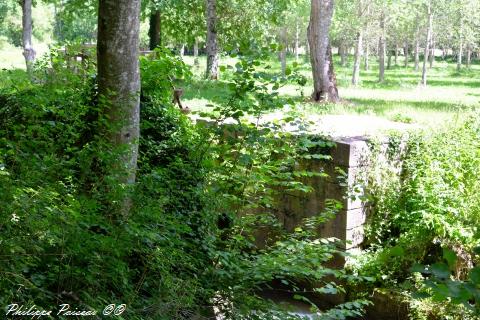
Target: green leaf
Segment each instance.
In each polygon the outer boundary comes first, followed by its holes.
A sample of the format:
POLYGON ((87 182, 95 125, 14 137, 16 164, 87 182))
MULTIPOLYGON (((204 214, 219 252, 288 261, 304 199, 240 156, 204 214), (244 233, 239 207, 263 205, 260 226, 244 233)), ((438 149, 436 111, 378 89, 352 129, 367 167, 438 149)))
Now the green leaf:
POLYGON ((457 259, 455 252, 448 248, 443 248, 443 256, 446 261, 447 261, 448 265, 452 271, 454 269, 457 259))
POLYGON ((403 248, 399 246, 395 246, 397 247, 393 247, 390 251, 390 255, 394 257, 400 257, 404 256, 405 253, 403 248))
POLYGON ((473 251, 476 255, 480 255, 480 246, 476 247, 473 249, 473 251))
POLYGON ((426 270, 424 265, 419 264, 415 263, 411 268, 410 270, 411 272, 426 273, 427 270, 426 270))
POLYGON ((475 267, 470 271, 469 276, 471 280, 474 284, 479 285, 480 283, 480 267, 475 267))
POLYGON ((231 115, 232 118, 237 119, 238 119, 244 115, 243 111, 239 110, 240 111, 237 111, 231 115))
POLYGON ((413 292, 412 294, 412 298, 419 300, 426 299, 426 298, 430 298, 431 296, 431 295, 425 292, 413 292))
POLYGON ((442 263, 436 263, 431 266, 431 271, 434 276, 440 279, 446 279, 450 277, 451 273, 449 268, 446 264, 442 263))

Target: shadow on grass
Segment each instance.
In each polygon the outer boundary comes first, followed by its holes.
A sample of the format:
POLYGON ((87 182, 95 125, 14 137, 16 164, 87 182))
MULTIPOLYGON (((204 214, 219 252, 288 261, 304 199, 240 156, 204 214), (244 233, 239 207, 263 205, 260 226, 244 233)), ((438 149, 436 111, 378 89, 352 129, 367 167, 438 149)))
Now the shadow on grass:
MULTIPOLYGON (((385 79, 385 81, 381 83, 376 79, 372 80, 370 79, 366 79, 362 80, 362 87, 368 88, 381 89, 393 89, 405 87, 412 87, 420 84, 421 78, 411 77, 399 77, 394 79, 390 78, 385 79)), ((480 80, 475 80, 455 79, 453 78, 447 79, 444 77, 440 77, 430 76, 427 81, 427 85, 431 86, 440 87, 457 87, 476 88, 480 88, 480 80)))
POLYGON ((432 80, 428 80, 428 85, 444 87, 452 86, 457 87, 480 88, 480 81, 478 80, 458 80, 452 79, 444 80, 430 79, 432 80))
POLYGON ((446 102, 428 101, 401 101, 395 100, 373 99, 352 98, 346 100, 353 104, 352 109, 359 113, 367 113, 373 111, 378 114, 381 114, 392 110, 399 109, 399 107, 407 107, 417 109, 420 111, 431 111, 454 112, 471 110, 471 107, 463 105, 458 105, 446 102))
POLYGON ((375 89, 397 89, 407 87, 412 87, 417 85, 420 81, 419 79, 413 78, 408 79, 399 77, 394 79, 392 78, 387 78, 381 83, 376 79, 365 79, 361 81, 361 87, 375 89))
POLYGON ((221 104, 225 103, 228 99, 229 93, 228 84, 223 81, 192 80, 184 84, 184 92, 183 99, 187 100, 198 99, 204 99, 216 104, 221 104))

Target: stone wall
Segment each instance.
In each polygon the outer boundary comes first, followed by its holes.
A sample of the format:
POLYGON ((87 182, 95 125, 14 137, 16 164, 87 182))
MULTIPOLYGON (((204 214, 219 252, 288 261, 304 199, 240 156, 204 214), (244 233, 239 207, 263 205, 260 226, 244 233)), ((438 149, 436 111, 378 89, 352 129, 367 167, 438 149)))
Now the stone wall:
MULTIPOLYGON (((388 144, 388 138, 380 144, 380 152, 376 153, 374 159, 370 146, 369 138, 362 136, 331 138, 335 145, 330 151, 331 161, 314 159, 302 160, 297 170, 302 170, 322 173, 326 173, 328 177, 311 177, 300 180, 306 185, 312 187, 313 191, 309 193, 280 190, 275 202, 275 206, 272 210, 287 231, 293 231, 306 218, 318 215, 325 211, 327 199, 335 200, 342 204, 342 208, 337 213, 335 218, 323 224, 319 229, 319 235, 323 238, 336 238, 342 241, 347 251, 358 251, 364 239, 364 225, 371 210, 371 206, 365 201, 362 186, 371 163, 381 161, 391 162, 386 160, 388 144), (346 174, 340 176, 338 169, 346 174)), ((235 124, 223 123, 224 136, 236 138, 243 135, 235 124)), ((255 235, 258 246, 262 247, 273 236, 270 231, 261 229, 255 235)), ((199 119, 195 121, 210 125, 218 125, 212 122, 199 119)), ((312 133, 311 137, 314 141, 320 135, 312 133)), ((337 261, 333 264, 341 268, 342 263, 337 261)))
POLYGON ((332 160, 328 162, 314 159, 303 161, 300 169, 316 172, 323 172, 328 174, 328 178, 316 177, 303 179, 303 183, 314 188, 313 193, 299 193, 282 192, 277 202, 276 214, 287 230, 291 231, 301 223, 303 219, 319 214, 325 210, 327 199, 337 200, 342 206, 335 218, 322 225, 319 231, 321 237, 328 238, 332 237, 342 240, 345 244, 347 250, 353 250, 359 247, 363 240, 364 236, 363 226, 366 220, 369 210, 369 205, 360 197, 363 195, 361 190, 354 191, 360 179, 364 175, 368 165, 369 150, 366 139, 362 137, 341 138, 335 141, 336 145, 331 151, 332 160), (340 175, 338 169, 346 173, 346 177, 340 175), (352 191, 356 196, 352 197, 352 191))

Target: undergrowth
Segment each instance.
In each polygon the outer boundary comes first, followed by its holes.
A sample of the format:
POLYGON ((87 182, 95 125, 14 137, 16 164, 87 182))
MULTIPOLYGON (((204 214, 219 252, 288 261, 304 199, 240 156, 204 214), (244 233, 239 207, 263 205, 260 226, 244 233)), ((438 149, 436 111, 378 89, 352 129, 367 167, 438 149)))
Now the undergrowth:
MULTIPOLYGON (((0 89, 0 230, 1 234, 0 305, 16 304, 46 309, 65 303, 76 309, 97 312, 97 319, 108 304, 126 305, 126 310, 117 319, 175 319, 210 318, 217 312, 230 319, 270 319, 281 313, 283 319, 296 318, 260 297, 259 291, 277 280, 294 292, 294 298, 308 301, 298 282, 314 284, 319 294, 337 294, 345 291, 335 279, 363 281, 341 270, 328 269, 324 264, 340 253, 335 242, 317 239, 316 228, 334 215, 339 208, 333 201, 323 215, 307 220, 292 233, 287 233, 270 209, 275 200, 275 193, 283 190, 312 191, 301 183, 301 178, 318 174, 297 169, 296 162, 318 144, 301 135, 295 137, 275 126, 262 129, 241 119, 250 113, 255 116, 289 102, 278 96, 277 90, 288 81, 295 81, 295 74, 289 71, 290 78, 264 77, 256 71, 260 61, 248 57, 235 66, 235 75, 228 87, 231 96, 216 112, 221 118, 232 117, 238 121, 233 130, 240 133, 234 140, 217 127, 195 125, 170 104, 172 80, 179 81, 190 76, 188 68, 178 59, 161 50, 148 58, 142 58, 141 133, 137 180, 132 198, 132 210, 128 216, 117 215, 107 210, 110 199, 105 196, 105 162, 111 154, 100 127, 105 123, 98 100, 94 65, 79 66, 67 64, 57 50, 37 63, 33 81, 16 73, 3 74, 10 84, 0 89), (275 240, 262 247, 257 246, 255 235, 263 227, 276 234, 275 240)), ((315 309, 318 319, 343 319, 361 314, 368 301, 360 299, 336 306, 326 312, 315 309)))

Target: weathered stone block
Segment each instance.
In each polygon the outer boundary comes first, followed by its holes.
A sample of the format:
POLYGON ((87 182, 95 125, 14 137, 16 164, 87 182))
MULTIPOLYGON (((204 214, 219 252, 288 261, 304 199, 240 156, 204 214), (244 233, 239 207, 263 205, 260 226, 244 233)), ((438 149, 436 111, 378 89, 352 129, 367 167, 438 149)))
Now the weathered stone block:
POLYGON ((355 248, 358 248, 363 241, 364 241, 364 237, 365 235, 363 225, 356 227, 346 231, 346 248, 347 250, 355 248))
POLYGON ((346 229, 348 230, 359 227, 364 225, 370 212, 371 208, 370 206, 366 205, 365 206, 354 209, 348 210, 346 214, 347 214, 347 218, 346 229))
POLYGON ((332 148, 331 155, 334 164, 349 167, 353 167, 364 166, 368 164, 368 162, 370 151, 367 138, 363 137, 349 137, 333 141, 336 143, 336 147, 332 148))

